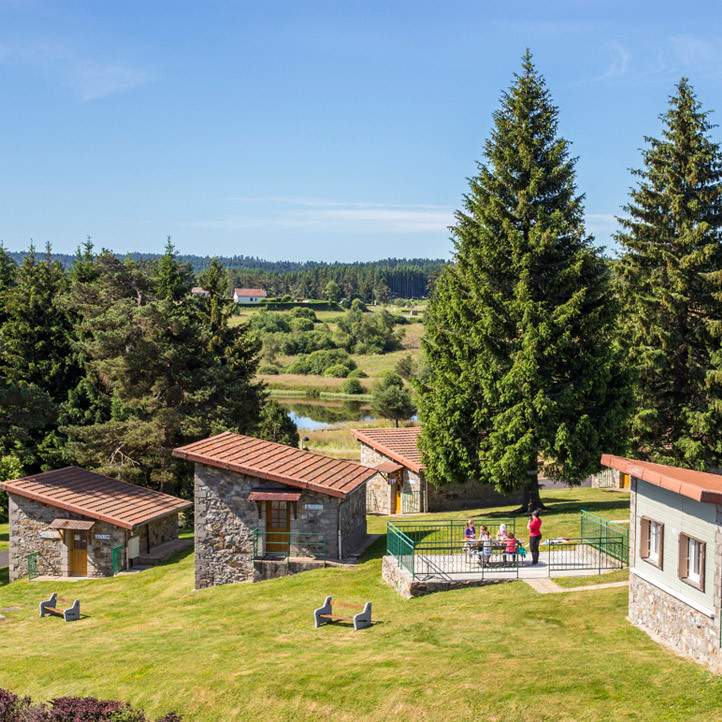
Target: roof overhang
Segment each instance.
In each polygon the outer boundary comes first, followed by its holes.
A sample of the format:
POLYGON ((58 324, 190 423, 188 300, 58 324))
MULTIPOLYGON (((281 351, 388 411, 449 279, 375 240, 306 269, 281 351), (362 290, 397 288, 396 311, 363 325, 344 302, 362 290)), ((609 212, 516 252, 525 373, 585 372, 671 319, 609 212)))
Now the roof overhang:
POLYGON ((373 469, 379 472, 386 473, 393 473, 400 470, 404 468, 403 465, 388 461, 382 461, 374 466, 373 469))
POLYGON ((11 494, 37 501, 52 507, 91 518, 97 521, 105 522, 111 525, 131 531, 149 523, 192 507, 194 503, 188 502, 184 505, 169 511, 165 511, 157 515, 134 524, 122 521, 109 515, 94 512, 80 506, 51 499, 41 494, 30 492, 24 489, 14 488, 11 482, 0 483, 0 488, 11 494))
POLYGON ((89 530, 95 525, 95 521, 55 518, 49 526, 50 529, 63 530, 89 530))
MULTIPOLYGON (((305 482, 240 464, 211 460, 207 456, 178 449, 172 452, 174 457, 211 467, 229 470, 234 472, 307 490, 314 491, 330 496, 343 499, 358 488, 358 486, 351 491, 345 492, 309 482, 305 482)), ((360 483, 365 483, 377 473, 374 469, 369 469, 369 475, 360 483)))
MULTIPOLYGON (((601 465, 618 470, 654 485, 704 503, 722 504, 722 491, 705 487, 704 480, 706 473, 685 469, 679 469, 659 464, 653 464, 606 454, 601 456, 601 465), (689 478, 685 478, 690 472, 700 474, 700 480, 693 482, 689 478)), ((722 475, 719 482, 722 483, 722 475)))
POLYGON ((296 502, 300 499, 302 492, 298 491, 266 489, 257 489, 251 491, 249 497, 249 501, 291 501, 296 502))

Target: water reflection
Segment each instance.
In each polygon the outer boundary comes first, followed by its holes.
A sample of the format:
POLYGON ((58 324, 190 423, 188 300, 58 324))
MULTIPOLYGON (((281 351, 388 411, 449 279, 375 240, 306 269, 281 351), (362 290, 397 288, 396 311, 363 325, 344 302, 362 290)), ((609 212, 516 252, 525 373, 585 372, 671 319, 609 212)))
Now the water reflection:
POLYGON ((316 430, 330 427, 336 423, 351 421, 362 421, 375 420, 370 411, 370 406, 366 403, 354 401, 345 401, 337 403, 317 402, 302 402, 279 399, 279 403, 287 410, 289 416, 296 424, 299 430, 316 430))

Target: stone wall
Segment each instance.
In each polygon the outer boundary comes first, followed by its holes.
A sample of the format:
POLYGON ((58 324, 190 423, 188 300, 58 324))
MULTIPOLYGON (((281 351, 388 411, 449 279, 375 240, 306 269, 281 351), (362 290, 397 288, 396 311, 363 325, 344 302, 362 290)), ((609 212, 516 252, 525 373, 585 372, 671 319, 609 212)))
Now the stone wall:
MULTIPOLYGON (((11 581, 27 576, 27 555, 33 552, 39 552, 38 561, 38 574, 43 575, 63 577, 69 574, 69 531, 56 531, 48 529, 50 524, 55 518, 74 519, 87 519, 81 515, 70 512, 13 494, 9 494, 10 536, 9 573, 11 581), (40 536, 41 531, 51 533, 54 537, 46 540, 40 536)), ((125 544, 125 530, 97 520, 88 533, 87 562, 87 577, 103 577, 112 575, 112 547, 125 544), (110 539, 98 539, 97 535, 103 536, 107 535, 110 539)))
POLYGON ((487 586, 497 584, 515 582, 516 578, 461 579, 457 580, 440 578, 435 580, 424 580, 412 579, 411 574, 400 566, 393 556, 384 556, 382 563, 382 580, 391 587, 401 596, 408 599, 433 593, 447 591, 469 587, 487 586))
POLYGON ((141 556, 150 552, 159 545, 178 539, 179 517, 178 513, 174 513, 152 521, 136 530, 136 534, 140 535, 140 552, 141 556))
POLYGON ((630 574, 629 587, 629 618, 630 622, 649 634, 654 640, 663 644, 678 653, 688 657, 706 666, 715 673, 722 673, 722 657, 720 651, 720 625, 719 618, 713 619, 689 606, 661 589, 635 575, 632 569, 630 574))
POLYGON ((523 498, 523 492, 506 495, 500 494, 493 486, 481 484, 472 479, 462 484, 454 484, 438 488, 428 483, 428 511, 445 511, 516 504, 521 502, 523 498))
POLYGON ((366 483, 367 495, 367 509, 369 513, 392 514, 391 501, 390 485, 386 477, 379 473, 366 483))
MULTIPOLYGON (((253 549, 253 529, 266 530, 266 502, 255 503, 248 499, 253 488, 273 489, 289 489, 288 486, 227 470, 196 464, 195 479, 195 584, 197 588, 254 580, 253 549)), ((291 505, 290 532, 302 534, 291 538, 291 557, 308 556, 321 551, 321 542, 325 534, 327 558, 332 559, 338 558, 338 542, 339 522, 344 548, 352 548, 366 533, 366 504, 365 489, 362 485, 344 500, 314 491, 303 490, 294 510, 291 505)), ((261 538, 259 552, 264 552, 261 538)))
POLYGON ((252 530, 260 525, 256 505, 247 500, 251 489, 259 485, 257 479, 196 463, 195 468, 194 508, 195 512, 195 588, 199 589, 224 584, 253 580, 254 572, 252 553, 252 530))
POLYGON ((350 552, 355 549, 366 536, 367 531, 366 520, 366 498, 365 485, 361 485, 344 499, 339 502, 339 523, 342 539, 343 553, 350 552))
MULTIPOLYGON (((465 483, 438 487, 426 483, 423 472, 417 473, 404 466, 403 475, 402 491, 419 493, 419 510, 433 512, 469 509, 479 507, 500 506, 521 503, 523 496, 522 492, 506 495, 500 494, 492 485, 484 485, 472 480, 465 483), (423 498, 427 495, 428 499, 423 498)), ((371 468, 384 461, 399 463, 366 444, 361 443, 360 464, 371 468)), ((391 495, 388 490, 388 481, 385 499, 380 484, 373 479, 370 483, 377 506, 376 510, 380 513, 392 513, 391 503, 391 495)))

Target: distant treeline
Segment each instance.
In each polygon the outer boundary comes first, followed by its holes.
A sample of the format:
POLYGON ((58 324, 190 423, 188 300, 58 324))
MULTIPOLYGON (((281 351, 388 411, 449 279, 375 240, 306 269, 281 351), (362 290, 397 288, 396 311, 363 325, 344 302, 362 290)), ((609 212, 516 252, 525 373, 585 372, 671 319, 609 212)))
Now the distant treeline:
MULTIPOLYGON (((338 284, 342 296, 349 298, 360 297, 366 302, 387 301, 391 298, 426 298, 435 280, 448 261, 441 259, 426 259, 422 258, 404 259, 391 258, 369 262, 342 263, 269 261, 254 257, 238 255, 218 258, 229 273, 230 287, 264 288, 270 296, 291 295, 295 297, 324 299, 327 285, 331 280, 338 284)), ((211 262, 211 256, 179 255, 179 260, 190 265, 197 276, 209 267, 211 262)), ((161 254, 144 254, 135 252, 127 254, 116 254, 118 258, 130 258, 142 265, 144 261, 157 260, 161 254)), ((50 253, 50 259, 61 263, 66 269, 71 267, 76 257, 72 254, 50 253)), ((7 252, 17 263, 21 263, 25 252, 7 252)))

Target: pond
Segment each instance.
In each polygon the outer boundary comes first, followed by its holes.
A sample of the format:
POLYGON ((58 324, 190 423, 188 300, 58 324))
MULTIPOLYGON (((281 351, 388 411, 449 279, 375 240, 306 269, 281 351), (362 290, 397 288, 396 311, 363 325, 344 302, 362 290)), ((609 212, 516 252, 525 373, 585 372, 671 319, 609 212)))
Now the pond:
POLYGON ((372 421, 376 419, 372 414, 368 403, 353 401, 334 402, 322 401, 301 401, 294 399, 284 399, 277 399, 283 408, 287 410, 288 415, 296 424, 299 430, 307 430, 311 431, 321 429, 328 428, 337 423, 353 421, 372 421))

